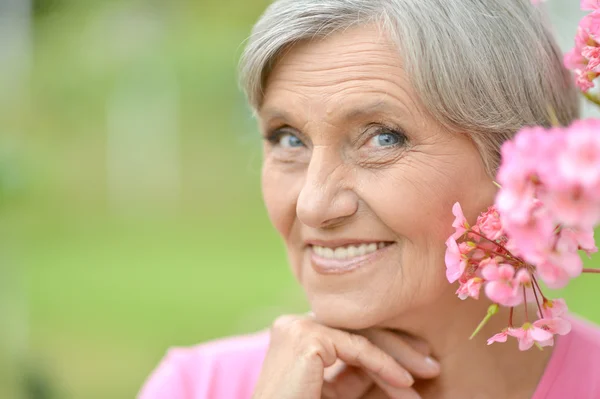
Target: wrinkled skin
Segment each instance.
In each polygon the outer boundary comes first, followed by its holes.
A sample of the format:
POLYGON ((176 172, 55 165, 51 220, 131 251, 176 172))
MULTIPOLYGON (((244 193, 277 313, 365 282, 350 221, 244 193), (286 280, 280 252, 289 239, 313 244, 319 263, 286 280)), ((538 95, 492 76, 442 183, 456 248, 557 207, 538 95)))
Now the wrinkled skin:
MULTIPOLYGON (((269 217, 285 243, 292 271, 304 290, 314 315, 311 323, 301 323, 303 334, 285 324, 275 323, 272 330, 274 337, 260 378, 256 398, 302 398, 302 387, 310 387, 316 398, 322 387, 322 370, 344 356, 375 383, 375 397, 390 393, 363 363, 354 361, 353 336, 340 335, 334 330, 360 330, 362 335, 383 328, 405 331, 426 341, 442 369, 438 379, 418 382, 404 394, 435 398, 479 397, 530 398, 550 353, 521 353, 499 346, 485 347, 485 340, 506 325, 506 314, 499 314, 473 342, 467 339, 489 306, 485 300, 460 302, 445 277, 445 241, 452 232, 452 205, 459 201, 468 220, 473 222, 478 214, 492 204, 496 189, 468 132, 450 133, 428 113, 408 79, 396 46, 374 26, 363 26, 332 34, 324 39, 296 44, 278 60, 266 83, 264 100, 257 112, 265 140, 262 180, 263 195, 269 217), (378 241, 387 245, 353 271, 336 274, 319 272, 313 245, 333 248, 350 241, 378 241), (521 368, 513 367, 517 358, 521 368)), ((373 347, 367 352, 379 360, 372 367, 387 367, 380 352, 373 347)), ((405 355, 395 350, 400 366, 405 355)), ((373 343, 389 355, 393 351, 373 343)))
POLYGON ((349 328, 364 328, 385 323, 412 309, 437 302, 450 288, 445 278, 444 243, 452 231, 452 205, 459 200, 467 216, 472 219, 494 201, 495 188, 486 172, 478 151, 468 136, 448 133, 427 113, 410 84, 397 51, 376 29, 363 28, 330 37, 326 40, 298 45, 279 62, 268 80, 265 98, 259 113, 262 130, 266 136, 278 128, 283 135, 277 143, 265 142, 262 182, 265 201, 271 220, 285 241, 292 270, 307 294, 312 309, 319 318, 333 326, 349 328), (310 249, 305 242, 311 239, 333 240, 349 238, 394 242, 386 254, 373 264, 343 276, 321 276, 311 268, 310 249), (381 140, 398 141, 399 145, 381 146, 381 140), (397 140, 386 135, 399 133, 397 140))

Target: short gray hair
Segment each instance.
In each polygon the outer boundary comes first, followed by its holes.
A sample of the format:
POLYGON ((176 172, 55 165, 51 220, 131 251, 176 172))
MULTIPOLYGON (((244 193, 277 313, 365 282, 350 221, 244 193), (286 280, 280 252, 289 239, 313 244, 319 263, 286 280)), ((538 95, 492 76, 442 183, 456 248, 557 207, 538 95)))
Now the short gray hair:
POLYGON ((551 34, 543 11, 531 4, 531 0, 276 0, 264 13, 254 27, 241 60, 240 69, 241 82, 250 104, 255 111, 261 108, 268 76, 281 55, 295 43, 322 38, 335 32, 355 26, 376 24, 396 42, 411 82, 430 114, 449 131, 468 133, 477 146, 488 171, 493 177, 498 166, 500 145, 524 126, 535 125, 551 126, 554 114, 560 125, 567 125, 579 116, 578 95, 569 73, 563 66, 561 52, 551 34))

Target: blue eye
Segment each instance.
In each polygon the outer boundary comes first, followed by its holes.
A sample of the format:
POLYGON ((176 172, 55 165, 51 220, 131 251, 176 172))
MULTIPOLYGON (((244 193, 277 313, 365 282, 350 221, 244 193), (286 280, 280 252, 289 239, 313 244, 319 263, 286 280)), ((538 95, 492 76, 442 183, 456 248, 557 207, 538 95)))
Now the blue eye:
POLYGON ((381 147, 394 146, 401 144, 404 142, 403 138, 400 134, 391 132, 387 132, 385 133, 381 133, 374 136, 371 140, 372 145, 381 147))
POLYGON ((297 137, 294 135, 290 133, 284 133, 278 138, 278 142, 281 147, 286 148, 292 148, 303 147, 304 145, 302 141, 297 137))

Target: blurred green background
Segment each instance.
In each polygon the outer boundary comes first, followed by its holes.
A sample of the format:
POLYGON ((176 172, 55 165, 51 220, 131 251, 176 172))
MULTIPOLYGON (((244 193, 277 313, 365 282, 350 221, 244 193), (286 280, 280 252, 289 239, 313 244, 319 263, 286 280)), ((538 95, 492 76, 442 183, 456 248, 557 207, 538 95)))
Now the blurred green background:
MULTIPOLYGON (((259 193, 260 141, 255 124, 237 87, 236 64, 251 26, 269 2, 265 0, 35 0, 0 0, 0 263, 0 398, 132 398, 170 345, 189 345, 220 336, 248 332, 266 327, 278 313, 305 311, 303 296, 288 271, 284 251, 268 221, 259 193)), ((565 294, 573 310, 600 323, 597 288, 600 277, 590 276, 575 281, 565 294)), ((579 15, 574 1, 549 1, 563 48, 570 47, 579 15)), ((588 265, 600 264, 598 255, 588 265)))

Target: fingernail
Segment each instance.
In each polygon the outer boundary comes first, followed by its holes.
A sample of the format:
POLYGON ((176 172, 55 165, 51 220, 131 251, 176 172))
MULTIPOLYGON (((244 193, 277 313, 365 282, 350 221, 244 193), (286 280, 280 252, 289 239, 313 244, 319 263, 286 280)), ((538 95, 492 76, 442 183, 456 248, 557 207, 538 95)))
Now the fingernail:
POLYGON ((430 369, 439 371, 440 370, 440 366, 439 362, 430 357, 426 357, 424 361, 425 361, 426 364, 430 369))
POLYGON ((408 371, 404 371, 405 378, 409 386, 414 384, 414 382, 415 382, 413 377, 408 371))

